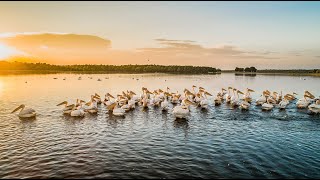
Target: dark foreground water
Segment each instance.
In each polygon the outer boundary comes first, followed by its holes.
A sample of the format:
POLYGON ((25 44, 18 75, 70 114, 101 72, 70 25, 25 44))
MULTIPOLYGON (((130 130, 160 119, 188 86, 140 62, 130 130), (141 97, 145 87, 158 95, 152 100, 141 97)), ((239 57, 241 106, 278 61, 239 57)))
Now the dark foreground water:
POLYGON ((239 77, 229 74, 202 76, 152 75, 82 75, 82 81, 77 80, 79 75, 40 75, 0 76, 0 178, 182 178, 186 177, 191 178, 320 178, 320 115, 308 115, 306 110, 297 110, 292 103, 284 112, 274 108, 271 112, 264 112, 258 107, 253 106, 246 113, 238 109, 233 109, 224 104, 219 107, 211 105, 206 112, 194 107, 191 108, 191 116, 185 121, 176 121, 171 112, 162 113, 160 109, 154 108, 143 110, 139 107, 126 114, 125 118, 118 118, 106 113, 104 105, 99 106, 99 112, 96 116, 88 114, 82 119, 66 117, 61 114, 61 107, 54 106, 65 100, 74 102, 78 98, 89 100, 90 95, 96 92, 103 96, 107 91, 114 95, 120 94, 122 90, 133 90, 140 94, 142 86, 147 87, 151 90, 168 86, 174 91, 180 91, 193 85, 202 86, 212 93, 222 87, 233 86, 240 89, 248 87, 258 91, 252 95, 257 98, 264 89, 279 91, 282 90, 286 93, 297 92, 299 99, 305 88, 319 97, 320 78, 306 77, 274 76, 239 77), (20 120, 16 115, 9 112, 22 103, 37 110, 38 115, 35 120, 20 120), (103 81, 96 81, 99 77, 103 81))

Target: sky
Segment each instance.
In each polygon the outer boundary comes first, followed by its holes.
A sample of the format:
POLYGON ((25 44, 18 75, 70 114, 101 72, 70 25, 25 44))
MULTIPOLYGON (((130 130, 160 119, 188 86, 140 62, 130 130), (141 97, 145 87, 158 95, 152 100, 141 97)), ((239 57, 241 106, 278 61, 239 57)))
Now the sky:
POLYGON ((223 69, 233 69, 237 66, 254 66, 265 69, 272 68, 284 69, 289 68, 320 68, 320 2, 278 2, 274 1, 266 2, 195 2, 138 2, 115 2, 28 2, 0 2, 0 60, 13 56, 30 56, 45 62, 56 64, 77 64, 81 63, 104 64, 145 64, 196 65, 211 66, 223 69))

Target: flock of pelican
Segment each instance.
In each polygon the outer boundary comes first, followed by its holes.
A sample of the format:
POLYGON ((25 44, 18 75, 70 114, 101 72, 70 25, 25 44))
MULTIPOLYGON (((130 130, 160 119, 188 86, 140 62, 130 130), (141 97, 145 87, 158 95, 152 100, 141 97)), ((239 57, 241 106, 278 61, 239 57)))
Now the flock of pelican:
MULTIPOLYGON (((103 101, 98 93, 92 94, 89 102, 77 99, 75 104, 70 104, 66 101, 57 104, 57 106, 64 106, 62 110, 64 115, 69 115, 73 117, 82 117, 87 113, 91 113, 93 114, 98 112, 98 104, 104 104, 107 110, 115 116, 125 116, 126 112, 135 109, 137 105, 143 108, 160 107, 163 112, 171 111, 175 118, 181 118, 185 119, 190 113, 190 105, 202 108, 206 110, 211 102, 216 106, 220 106, 224 102, 234 108, 239 108, 242 110, 249 110, 250 106, 254 104, 261 107, 262 110, 269 111, 276 107, 280 109, 285 109, 296 97, 297 93, 288 94, 282 95, 282 93, 272 92, 272 93, 268 90, 263 91, 260 97, 255 102, 250 94, 256 91, 246 88, 244 92, 232 87, 228 87, 227 90, 223 88, 211 99, 207 97, 214 96, 202 87, 197 87, 193 85, 192 90, 184 89, 183 94, 176 92, 170 92, 170 88, 167 87, 166 90, 158 89, 151 91, 144 87, 142 87, 142 93, 139 95, 132 91, 123 91, 115 97, 109 93, 106 93, 103 101)), ((303 97, 296 102, 296 108, 307 108, 309 112, 317 114, 320 113, 320 98, 317 98, 308 91, 304 91, 303 97)), ((30 108, 25 109, 25 105, 21 105, 11 112, 14 113, 20 109, 18 116, 22 118, 36 117, 36 111, 30 108)))

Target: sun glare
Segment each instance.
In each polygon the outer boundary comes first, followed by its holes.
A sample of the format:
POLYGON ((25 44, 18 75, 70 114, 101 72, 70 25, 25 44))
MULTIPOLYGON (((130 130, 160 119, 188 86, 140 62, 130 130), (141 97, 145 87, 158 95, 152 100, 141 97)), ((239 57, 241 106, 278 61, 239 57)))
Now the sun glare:
POLYGON ((16 54, 18 52, 12 48, 9 47, 4 44, 0 43, 0 60, 4 59, 16 54))

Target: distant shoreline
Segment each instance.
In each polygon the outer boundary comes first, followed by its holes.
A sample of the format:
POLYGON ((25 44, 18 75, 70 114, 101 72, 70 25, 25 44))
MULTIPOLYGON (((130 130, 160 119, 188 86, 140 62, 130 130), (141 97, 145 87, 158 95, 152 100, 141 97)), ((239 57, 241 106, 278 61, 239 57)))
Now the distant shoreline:
POLYGON ((34 74, 166 74, 187 75, 218 75, 224 73, 231 74, 235 74, 235 76, 246 76, 267 75, 275 75, 296 76, 309 76, 320 77, 320 73, 307 73, 295 72, 297 73, 287 72, 237 72, 230 70, 222 70, 221 72, 209 73, 178 73, 180 72, 174 73, 154 72, 116 72, 96 71, 66 71, 46 70, 0 70, 0 75, 13 75, 34 74))

